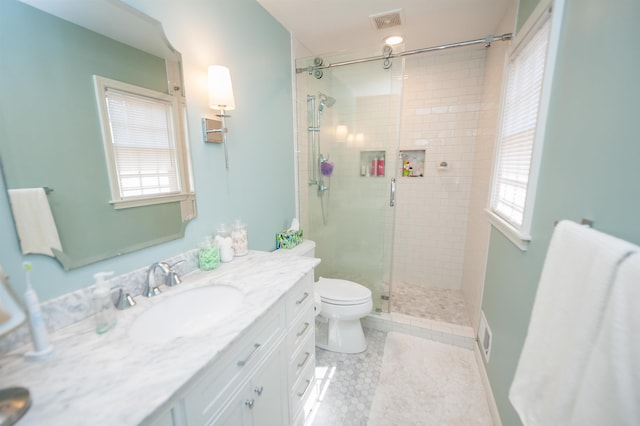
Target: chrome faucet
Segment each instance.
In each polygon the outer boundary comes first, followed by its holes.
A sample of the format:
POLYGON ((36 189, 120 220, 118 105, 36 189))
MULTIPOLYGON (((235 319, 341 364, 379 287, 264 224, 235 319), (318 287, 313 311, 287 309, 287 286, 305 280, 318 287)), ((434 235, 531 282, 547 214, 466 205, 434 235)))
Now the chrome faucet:
POLYGON ((175 266, 186 261, 182 260, 170 266, 167 262, 154 262, 149 268, 147 272, 145 286, 143 290, 143 295, 146 297, 151 297, 160 294, 159 286, 155 284, 155 272, 157 268, 160 268, 165 275, 165 284, 168 286, 174 286, 179 284, 182 282, 180 277, 175 270, 175 266))
POLYGON ((143 295, 146 297, 152 297, 161 293, 158 287, 155 283, 155 270, 159 267, 168 278, 170 272, 170 268, 168 264, 164 262, 154 262, 149 268, 147 272, 145 284, 143 291, 143 295))

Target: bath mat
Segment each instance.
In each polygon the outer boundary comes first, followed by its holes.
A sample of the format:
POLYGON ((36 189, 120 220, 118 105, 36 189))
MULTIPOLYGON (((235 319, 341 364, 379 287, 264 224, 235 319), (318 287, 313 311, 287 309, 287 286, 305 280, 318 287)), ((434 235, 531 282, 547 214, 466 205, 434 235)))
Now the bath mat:
POLYGON ((369 426, 407 425, 476 425, 489 426, 493 424, 473 351, 429 340, 389 331, 385 345, 379 382, 376 390, 369 417, 369 426))

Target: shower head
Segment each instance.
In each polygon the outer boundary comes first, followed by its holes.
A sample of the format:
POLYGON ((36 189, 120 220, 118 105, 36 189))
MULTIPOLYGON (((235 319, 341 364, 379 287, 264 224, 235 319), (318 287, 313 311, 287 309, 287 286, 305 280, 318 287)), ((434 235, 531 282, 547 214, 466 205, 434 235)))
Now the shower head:
POLYGON ((336 102, 335 98, 326 95, 322 93, 319 93, 319 97, 320 101, 318 111, 321 112, 326 108, 328 108, 332 107, 335 103, 336 102))

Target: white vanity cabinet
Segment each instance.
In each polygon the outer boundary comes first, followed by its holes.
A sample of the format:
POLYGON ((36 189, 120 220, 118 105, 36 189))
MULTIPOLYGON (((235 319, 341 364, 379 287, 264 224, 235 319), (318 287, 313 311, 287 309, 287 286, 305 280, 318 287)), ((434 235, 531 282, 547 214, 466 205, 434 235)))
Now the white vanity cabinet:
POLYGON ((194 377, 188 385, 143 424, 157 426, 247 425, 266 426, 281 426, 291 424, 301 424, 309 413, 310 407, 305 410, 305 403, 309 402, 315 388, 315 346, 313 300, 313 271, 307 274, 262 316, 206 367, 194 377))
POLYGON ((313 272, 310 272, 289 291, 286 298, 287 339, 288 365, 288 379, 290 424, 301 425, 310 413, 311 407, 316 395, 315 376, 315 330, 314 299, 314 289, 313 272))
POLYGON ((286 398, 286 378, 284 374, 284 364, 286 360, 285 346, 282 341, 261 365, 260 364, 251 379, 243 386, 239 390, 224 407, 218 415, 207 424, 237 426, 243 425, 268 426, 277 426, 286 425, 288 417, 286 398))

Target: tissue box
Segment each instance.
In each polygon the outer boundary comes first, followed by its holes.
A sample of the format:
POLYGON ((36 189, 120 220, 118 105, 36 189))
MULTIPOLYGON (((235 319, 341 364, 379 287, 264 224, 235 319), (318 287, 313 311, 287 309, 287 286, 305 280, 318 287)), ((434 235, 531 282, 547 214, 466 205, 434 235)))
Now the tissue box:
POLYGON ((283 231, 276 234, 276 249, 284 248, 289 249, 294 247, 298 245, 303 241, 302 230, 295 231, 283 231))

